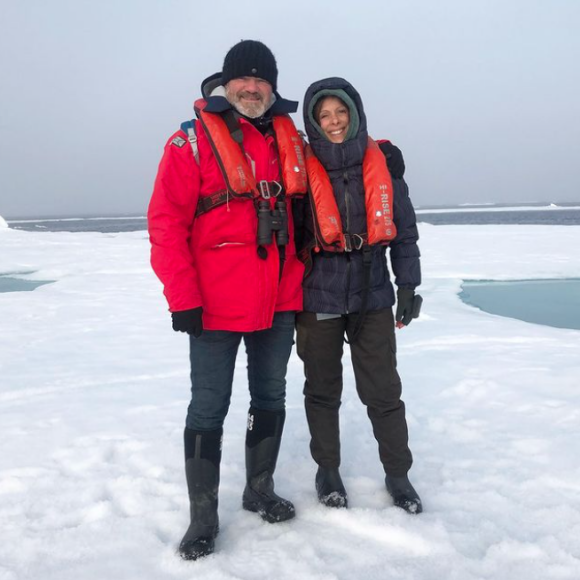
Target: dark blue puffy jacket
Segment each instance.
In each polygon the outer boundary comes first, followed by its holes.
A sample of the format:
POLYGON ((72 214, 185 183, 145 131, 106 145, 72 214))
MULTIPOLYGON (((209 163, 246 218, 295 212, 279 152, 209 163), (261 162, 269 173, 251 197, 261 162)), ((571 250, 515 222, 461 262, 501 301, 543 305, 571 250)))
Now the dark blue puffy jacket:
MULTIPOLYGON (((311 147, 330 177, 345 233, 366 233, 366 214, 364 200, 362 165, 368 138, 366 118, 359 94, 346 80, 339 78, 330 78, 313 83, 307 90, 304 101, 304 123, 311 147), (308 111, 312 100, 318 92, 331 89, 343 89, 357 106, 360 122, 358 132, 353 138, 339 144, 332 143, 322 136, 309 118, 308 111)), ((362 251, 353 251, 349 253, 337 253, 323 252, 312 255, 312 267, 304 282, 304 310, 312 312, 342 314, 360 311, 364 274, 362 251)), ((408 187, 403 179, 393 179, 394 199, 394 221, 397 228, 397 236, 389 246, 391 264, 396 284, 403 288, 415 288, 421 283, 420 254, 417 244, 418 236, 415 213, 408 192, 408 187)), ((395 298, 386 261, 386 246, 374 246, 371 251, 372 258, 367 310, 376 310, 394 306, 395 298)), ((307 247, 313 238, 313 225, 309 202, 305 201, 295 205, 296 242, 298 246, 307 247)))

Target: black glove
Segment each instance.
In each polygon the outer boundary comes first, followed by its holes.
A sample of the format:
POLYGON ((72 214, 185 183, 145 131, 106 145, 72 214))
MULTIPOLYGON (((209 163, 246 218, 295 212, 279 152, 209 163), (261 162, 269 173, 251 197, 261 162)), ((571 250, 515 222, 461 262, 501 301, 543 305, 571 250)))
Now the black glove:
POLYGON ((401 150, 396 146, 389 142, 379 143, 379 147, 385 156, 386 158, 388 168, 392 178, 397 179, 403 178, 405 171, 405 164, 401 150))
POLYGON ((420 295, 415 295, 415 291, 412 289, 399 288, 397 291, 397 300, 396 317, 395 315, 396 322, 402 322, 405 326, 409 325, 413 318, 418 318, 423 300, 420 295))
POLYGON ((196 308, 183 311, 171 312, 173 331, 185 332, 197 338, 201 335, 203 330, 202 315, 203 310, 201 306, 196 308))

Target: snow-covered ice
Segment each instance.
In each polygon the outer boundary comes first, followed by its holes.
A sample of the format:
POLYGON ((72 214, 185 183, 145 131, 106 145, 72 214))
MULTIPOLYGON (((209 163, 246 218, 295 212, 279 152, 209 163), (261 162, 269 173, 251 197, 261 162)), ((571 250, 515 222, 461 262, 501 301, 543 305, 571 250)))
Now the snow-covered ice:
POLYGON ((422 317, 398 333, 398 352, 415 463, 410 476, 424 502, 425 512, 415 518, 392 506, 386 492, 371 427, 355 392, 349 360, 345 360, 345 391, 342 411, 343 475, 352 508, 338 512, 317 504, 302 401, 302 368, 293 353, 288 378, 288 419, 277 471, 277 491, 295 502, 298 517, 290 522, 273 526, 242 510, 245 419, 248 399, 243 355, 239 355, 231 409, 225 428, 220 508, 221 530, 214 555, 196 563, 181 561, 174 553, 189 520, 183 464, 182 433, 188 397, 187 338, 172 331, 161 288, 149 267, 146 232, 114 234, 29 232, 0 229, 0 274, 27 272, 30 279, 57 281, 30 292, 0 294, 0 580, 205 579, 300 579, 533 580, 580 579, 580 332, 541 326, 486 314, 461 302, 457 295, 462 279, 515 279, 580 277, 580 226, 439 226, 421 225, 424 280, 422 317))

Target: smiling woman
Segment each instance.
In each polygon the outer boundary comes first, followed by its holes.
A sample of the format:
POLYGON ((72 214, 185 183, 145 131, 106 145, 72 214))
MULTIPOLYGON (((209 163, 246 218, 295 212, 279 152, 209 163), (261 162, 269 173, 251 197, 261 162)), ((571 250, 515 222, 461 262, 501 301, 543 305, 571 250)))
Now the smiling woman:
POLYGON ((342 99, 335 97, 327 97, 318 101, 314 108, 314 117, 329 140, 334 143, 342 143, 345 139, 349 129, 350 121, 349 109, 342 99))
POLYGON ((296 203, 294 212, 299 254, 305 258, 307 272, 303 284, 304 297, 303 310, 297 316, 297 353, 304 363, 305 381, 304 391, 307 420, 311 436, 311 454, 318 467, 314 482, 319 501, 329 508, 347 508, 349 501, 339 470, 341 464, 340 413, 343 384, 342 365, 345 341, 349 343, 358 394, 367 411, 379 449, 379 457, 385 472, 385 486, 395 505, 412 514, 422 512, 422 502, 407 475, 412 463, 404 405, 401 399, 401 380, 397 370, 395 327, 401 329, 419 315, 421 299, 414 291, 421 281, 417 230, 414 210, 403 178, 404 166, 401 154, 400 172, 389 166, 380 144, 369 137, 363 103, 357 90, 345 79, 333 77, 314 82, 307 90, 304 99, 304 121, 309 143, 305 153, 310 192, 306 202, 296 203), (395 294, 386 259, 387 245, 398 288, 397 314, 393 316, 395 294))

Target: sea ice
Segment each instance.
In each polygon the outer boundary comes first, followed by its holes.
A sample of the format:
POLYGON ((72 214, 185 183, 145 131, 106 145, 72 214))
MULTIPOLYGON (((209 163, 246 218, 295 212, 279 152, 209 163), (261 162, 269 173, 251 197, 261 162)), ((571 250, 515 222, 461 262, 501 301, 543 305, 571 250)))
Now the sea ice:
POLYGON ((580 332, 542 326, 487 314, 463 303, 457 295, 463 279, 580 278, 580 226, 436 226, 422 225, 421 230, 423 315, 397 334, 399 364, 414 460, 410 478, 423 500, 424 514, 414 517, 391 505, 370 424, 357 396, 348 353, 344 359, 345 383, 341 411, 342 475, 349 497, 349 510, 331 510, 318 504, 302 398, 303 378, 301 362, 293 352, 288 373, 287 422, 276 474, 276 491, 296 502, 297 518, 274 526, 243 510, 245 420, 248 402, 244 353, 240 350, 230 411, 225 427, 220 494, 220 531, 214 555, 201 562, 182 562, 174 553, 189 520, 181 435, 189 396, 188 340, 172 330, 161 287, 149 267, 149 246, 145 231, 118 234, 29 232, 4 228, 0 241, 0 272, 35 271, 34 278, 57 281, 34 290, 0 295, 0 579, 10 580, 190 579, 384 579, 539 580, 580 578, 580 332))

